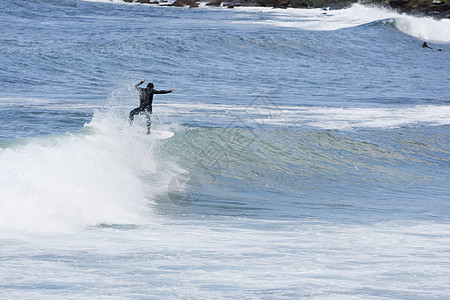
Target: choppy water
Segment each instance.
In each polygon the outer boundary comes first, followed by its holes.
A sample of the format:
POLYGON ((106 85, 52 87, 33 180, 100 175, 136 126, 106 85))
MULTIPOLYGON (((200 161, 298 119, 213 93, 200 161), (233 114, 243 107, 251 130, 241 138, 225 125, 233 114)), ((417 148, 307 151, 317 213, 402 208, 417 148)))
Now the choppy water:
POLYGON ((249 8, 227 9, 210 8, 188 9, 124 4, 119 1, 96 1, 4 0, 0 6, 0 298, 82 298, 93 297, 142 298, 339 298, 350 299, 421 298, 446 299, 449 293, 450 110, 449 85, 450 21, 411 17, 384 10, 355 5, 351 9, 335 11, 249 8), (173 94, 154 96, 154 128, 176 132, 172 139, 156 141, 143 138, 138 129, 145 121, 139 116, 134 127, 128 127, 127 113, 139 103, 133 86, 144 77, 161 89, 176 88, 173 94), (434 50, 420 47, 425 40, 434 50))

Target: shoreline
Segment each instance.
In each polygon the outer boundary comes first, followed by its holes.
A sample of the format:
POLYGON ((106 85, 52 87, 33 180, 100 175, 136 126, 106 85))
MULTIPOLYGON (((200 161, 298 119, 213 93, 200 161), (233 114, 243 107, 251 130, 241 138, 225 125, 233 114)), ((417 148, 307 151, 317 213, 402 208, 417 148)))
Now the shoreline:
POLYGON ((399 13, 404 13, 419 17, 429 17, 440 20, 443 19, 450 19, 450 0, 358 0, 268 0, 232 0, 228 1, 214 0, 206 1, 184 0, 175 0, 173 3, 166 0, 159 1, 155 0, 121 0, 126 3, 132 3, 149 4, 161 6, 186 7, 193 8, 199 7, 201 2, 204 6, 219 7, 223 7, 231 9, 237 7, 262 7, 286 9, 286 8, 309 9, 320 8, 324 10, 335 10, 347 8, 356 3, 369 6, 381 7, 391 9, 399 13))

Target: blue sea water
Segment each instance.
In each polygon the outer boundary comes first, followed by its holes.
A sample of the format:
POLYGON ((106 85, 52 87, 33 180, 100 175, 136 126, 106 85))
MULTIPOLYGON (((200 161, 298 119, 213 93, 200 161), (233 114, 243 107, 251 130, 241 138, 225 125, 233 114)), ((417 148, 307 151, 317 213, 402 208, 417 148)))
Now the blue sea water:
POLYGON ((0 230, 0 299, 71 298, 227 299, 232 298, 267 299, 447 299, 450 292, 450 96, 450 21, 408 16, 386 10, 358 5, 338 11, 254 8, 175 8, 107 1, 55 0, 4 0, 0 2, 0 230), (144 78, 158 89, 176 89, 172 94, 154 96, 153 128, 175 132, 173 139, 153 140, 140 133, 146 121, 139 115, 131 128, 127 120, 129 111, 139 104, 134 85, 144 78), (425 40, 433 49, 421 48, 425 40))

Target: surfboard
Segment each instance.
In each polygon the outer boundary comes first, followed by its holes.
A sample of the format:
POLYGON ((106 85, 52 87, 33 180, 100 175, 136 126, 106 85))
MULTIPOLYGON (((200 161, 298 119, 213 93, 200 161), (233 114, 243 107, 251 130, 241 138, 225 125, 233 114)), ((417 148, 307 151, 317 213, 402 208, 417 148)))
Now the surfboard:
POLYGON ((151 133, 149 134, 146 133, 146 131, 144 131, 140 134, 143 134, 141 135, 149 139, 158 139, 158 140, 162 139, 166 139, 171 138, 174 134, 174 133, 169 131, 155 130, 151 130, 151 133))

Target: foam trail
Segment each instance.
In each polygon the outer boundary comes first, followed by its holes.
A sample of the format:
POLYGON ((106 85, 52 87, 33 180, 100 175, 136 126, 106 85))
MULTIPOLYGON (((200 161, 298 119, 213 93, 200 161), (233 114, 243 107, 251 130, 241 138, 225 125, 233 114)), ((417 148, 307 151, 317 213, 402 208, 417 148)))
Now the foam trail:
POLYGON ((0 230, 44 232, 69 231, 86 226, 103 223, 112 224, 138 224, 149 221, 151 199, 156 195, 163 192, 170 178, 170 171, 157 172, 159 163, 154 156, 154 143, 140 137, 136 130, 128 127, 126 121, 110 114, 96 112, 92 121, 86 127, 87 134, 82 134, 43 138, 30 140, 27 145, 11 149, 0 149, 0 230), (152 177, 152 183, 148 182, 148 176, 152 177))
POLYGON ((421 105, 405 107, 392 107, 364 108, 352 107, 348 108, 297 106, 261 106, 252 108, 244 105, 212 105, 197 103, 176 104, 167 103, 158 105, 158 110, 166 115, 176 115, 187 120, 196 120, 205 123, 217 123, 219 113, 223 124, 227 125, 238 117, 245 120, 249 120, 249 124, 264 124, 276 126, 312 127, 322 129, 345 130, 357 128, 396 128, 404 126, 414 126, 418 125, 437 126, 450 125, 450 105, 421 105))

